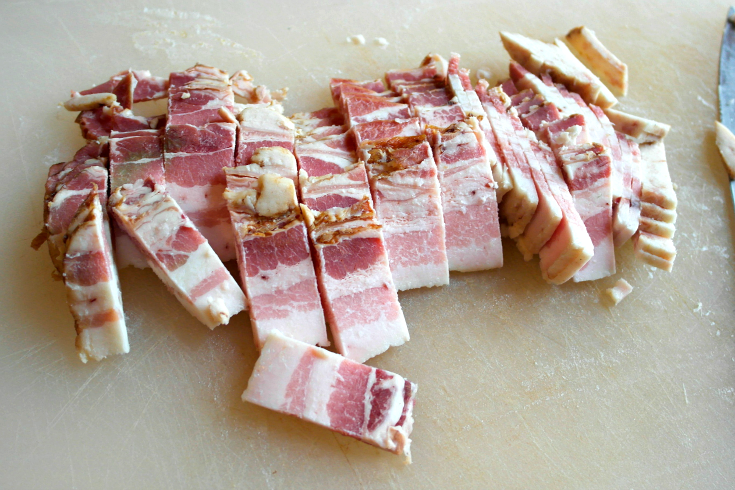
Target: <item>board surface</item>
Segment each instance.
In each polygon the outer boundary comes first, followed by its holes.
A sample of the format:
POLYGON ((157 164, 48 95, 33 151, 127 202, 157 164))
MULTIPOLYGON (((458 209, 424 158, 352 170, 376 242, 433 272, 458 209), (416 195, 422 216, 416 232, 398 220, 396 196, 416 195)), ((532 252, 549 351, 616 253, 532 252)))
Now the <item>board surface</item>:
MULTIPOLYGON (((499 2, 309 2, 169 2, 158 0, 115 2, 0 2, 0 55, 5 73, 0 105, 0 145, 3 173, 0 183, 0 413, 0 487, 9 489, 98 488, 440 488, 735 488, 735 307, 734 224, 727 179, 714 142, 718 55, 727 2, 647 1, 587 2, 582 10, 559 1, 499 2), (356 441, 239 401, 256 358, 246 313, 212 332, 188 315, 150 271, 120 271, 131 344, 130 354, 83 366, 75 354, 73 325, 62 284, 51 279, 52 266, 44 247, 36 253, 28 246, 42 224, 43 185, 49 165, 69 159, 83 142, 72 114, 59 107, 71 90, 85 89, 128 67, 165 75, 200 61, 232 72, 244 68, 269 88, 290 87, 286 113, 330 106, 329 77, 378 78, 388 69, 416 66, 429 51, 462 53, 462 66, 506 76, 508 59, 496 33, 506 29, 549 41, 582 23, 595 30, 602 41, 630 67, 630 91, 619 108, 673 125, 666 142, 672 180, 678 185, 679 213, 675 241, 679 254, 671 275, 634 261, 630 243, 618 252, 619 274, 596 282, 555 287, 543 283, 536 260, 526 264, 512 242, 504 242, 505 266, 497 271, 452 275, 450 286, 399 294, 413 340, 368 362, 419 383, 411 467, 399 458, 356 441), (609 309, 600 297, 620 277, 626 278, 636 289, 619 306, 609 309), (364 34, 365 46, 347 44, 346 36, 364 34), (384 49, 373 40, 379 36, 390 42, 384 49)), ((149 115, 161 109, 149 103, 149 115)))

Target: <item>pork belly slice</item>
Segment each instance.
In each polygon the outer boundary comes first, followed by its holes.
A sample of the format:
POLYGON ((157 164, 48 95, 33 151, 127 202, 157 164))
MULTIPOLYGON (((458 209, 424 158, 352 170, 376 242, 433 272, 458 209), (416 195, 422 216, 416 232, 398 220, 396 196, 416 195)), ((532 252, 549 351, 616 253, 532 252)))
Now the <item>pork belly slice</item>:
POLYGON ((521 235, 535 214, 539 200, 528 159, 516 135, 516 129, 507 110, 510 105, 510 100, 500 87, 489 88, 486 81, 481 80, 476 88, 477 93, 488 117, 500 150, 499 155, 503 161, 513 187, 504 196, 499 206, 501 217, 506 221, 508 234, 512 239, 521 235))
POLYGON ((586 102, 605 108, 615 105, 617 100, 610 90, 586 67, 575 57, 563 42, 557 39, 553 45, 517 34, 501 31, 500 35, 504 46, 511 58, 536 75, 548 73, 558 82, 564 84, 567 88, 580 94, 586 102))
POLYGON ((502 246, 498 221, 498 207, 495 197, 495 187, 487 154, 483 144, 484 136, 475 117, 470 117, 466 121, 451 126, 445 130, 435 132, 435 152, 441 188, 442 206, 446 231, 446 249, 449 269, 455 271, 475 271, 502 267, 503 261, 502 246))
POLYGON ((676 215, 677 198, 670 177, 666 160, 665 149, 663 141, 641 145, 641 208, 641 227, 634 237, 634 247, 637 258, 653 266, 664 270, 671 271, 676 255, 676 250, 672 238, 675 231, 674 226, 676 215))
POLYGON ((323 137, 309 137, 299 140, 295 147, 295 154, 298 160, 300 170, 306 172, 308 176, 316 177, 331 174, 337 174, 345 172, 347 168, 356 163, 355 145, 353 136, 343 132, 323 137))
POLYGON ((357 362, 363 362, 383 352, 392 346, 398 346, 409 340, 409 334, 391 274, 381 228, 370 203, 370 199, 367 195, 350 207, 334 208, 319 212, 302 205, 302 211, 307 224, 316 262, 319 286, 326 317, 330 325, 337 350, 344 356, 357 362))
POLYGON ((130 352, 118 277, 112 253, 109 224, 104 207, 102 206, 97 188, 94 184, 85 200, 80 206, 69 227, 65 237, 65 252, 63 260, 63 275, 69 306, 75 321, 76 336, 76 348, 81 360, 85 363, 90 359, 98 361, 110 355, 130 352))
MULTIPOLYGON (((109 140, 110 150, 109 158, 110 178, 110 189, 114 190, 125 184, 131 184, 140 181, 150 180, 159 185, 165 185, 163 153, 163 129, 155 129, 137 130, 125 132, 112 132, 109 140)), ((142 252, 138 250, 132 239, 113 221, 114 248, 116 260, 118 267, 123 268, 130 265, 140 268, 147 268, 148 264, 142 252)))
POLYGON ((424 135, 408 137, 398 137, 363 143, 361 151, 365 152, 371 191, 377 217, 381 223, 394 283, 398 290, 445 285, 449 283, 449 274, 441 193, 436 166, 431 148, 424 135))
POLYGON ((628 87, 628 67, 603 45, 592 30, 584 26, 580 26, 569 31, 565 37, 566 42, 575 56, 591 71, 617 96, 626 96, 628 87))
POLYGON ((361 123, 373 121, 380 121, 398 119, 407 119, 413 116, 407 104, 393 101, 387 98, 376 95, 364 95, 350 94, 348 97, 343 94, 342 101, 344 108, 344 113, 351 126, 361 123))
POLYGON ((207 239, 213 248, 223 261, 229 260, 235 257, 234 242, 226 204, 222 195, 225 188, 225 177, 221 169, 234 166, 234 153, 236 141, 236 125, 232 123, 208 123, 202 126, 167 124, 165 135, 165 178, 167 191, 194 223, 196 227, 207 239))
POLYGON ((32 245, 36 250, 47 241, 50 256, 58 274, 63 273, 63 261, 65 253, 64 237, 74 217, 92 189, 96 188, 103 208, 107 201, 107 185, 108 173, 105 167, 108 153, 108 144, 92 141, 78 151, 70 162, 56 164, 50 167, 45 187, 44 204, 44 225, 40 234, 34 240, 32 245))
POLYGON ((246 308, 245 297, 242 291, 208 243, 172 197, 166 193, 162 187, 150 181, 138 182, 117 188, 110 197, 110 208, 120 226, 134 239, 139 249, 145 253, 150 267, 187 310, 200 321, 212 329, 221 324, 227 324, 232 316, 246 308))
POLYGON ((347 208, 359 202, 366 196, 370 199, 370 192, 367 173, 364 163, 354 163, 339 173, 310 177, 306 171, 300 169, 299 184, 301 192, 301 202, 308 206, 312 211, 324 211, 334 208, 347 208))
POLYGON ((226 72, 202 65, 197 65, 182 72, 170 73, 168 115, 165 137, 165 175, 167 191, 184 211, 223 261, 234 259, 236 254, 229 214, 223 195, 226 183, 222 168, 234 166, 236 139, 236 126, 233 122, 234 94, 226 72))
POLYGON ((363 365, 330 352, 284 336, 274 332, 269 337, 257 361, 241 399, 248 402, 311 422, 405 457, 410 462, 410 436, 413 425, 413 410, 417 385, 396 374, 376 368, 363 365))
POLYGON ((255 163, 226 170, 227 178, 226 198, 237 243, 237 255, 241 279, 247 298, 256 347, 261 349, 269 333, 277 329, 286 336, 311 344, 328 345, 325 320, 317 287, 315 272, 310 253, 307 231, 298 203, 293 179, 296 174, 296 162, 291 153, 292 167, 288 170, 280 166, 269 164, 269 160, 280 160, 263 155, 279 152, 277 147, 259 149, 253 160, 264 161, 262 165, 255 163), (287 172, 293 176, 278 175, 287 172))
POLYGON ((237 117, 239 121, 237 147, 235 162, 237 166, 249 164, 252 156, 258 149, 266 147, 280 147, 292 153, 294 146, 295 127, 291 120, 281 114, 282 108, 278 105, 270 105, 260 104, 246 106, 237 117))
POLYGON ((638 145, 663 141, 670 129, 669 125, 623 112, 615 109, 607 108, 605 113, 614 126, 616 130, 631 137, 638 145))

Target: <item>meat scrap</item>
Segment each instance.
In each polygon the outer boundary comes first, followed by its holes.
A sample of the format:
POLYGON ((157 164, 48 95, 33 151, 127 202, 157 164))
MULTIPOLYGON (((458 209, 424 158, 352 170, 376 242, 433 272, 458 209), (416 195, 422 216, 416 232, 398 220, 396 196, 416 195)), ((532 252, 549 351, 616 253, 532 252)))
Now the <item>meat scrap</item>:
POLYGON ((276 329, 285 335, 310 344, 329 345, 324 316, 317 286, 315 270, 311 258, 307 230, 298 203, 294 182, 296 178, 296 161, 292 153, 281 147, 262 147, 255 152, 250 164, 226 169, 227 187, 225 194, 237 243, 237 255, 241 279, 248 301, 256 347, 261 349, 269 333, 276 329))
POLYGON ((114 190, 110 198, 110 209, 120 226, 136 243, 139 249, 144 252, 149 265, 159 278, 190 313, 211 329, 221 324, 227 324, 231 317, 246 308, 245 295, 205 239, 171 196, 166 193, 163 188, 149 180, 145 182, 139 181, 133 184, 126 184, 114 190))
POLYGON ((86 363, 89 359, 100 360, 110 355, 130 352, 118 277, 112 253, 109 224, 105 210, 101 203, 97 187, 94 183, 92 188, 81 205, 68 228, 65 238, 65 252, 63 262, 63 275, 69 307, 75 320, 75 328, 77 333, 76 346, 80 359, 86 363))
POLYGON ((564 43, 557 39, 553 45, 517 34, 501 31, 500 36, 504 46, 511 58, 535 75, 539 76, 547 72, 558 82, 563 84, 570 90, 577 92, 588 103, 594 104, 604 109, 616 104, 617 100, 610 90, 586 67, 572 54, 564 43))
POLYGON ((565 38, 573 53, 588 68, 599 77, 614 94, 620 96, 626 96, 628 87, 628 67, 603 45, 592 30, 584 26, 580 26, 569 31, 565 38))
POLYGON ((311 422, 394 453, 405 456, 407 463, 411 463, 410 436, 413 426, 413 411, 417 385, 396 374, 364 365, 330 352, 284 336, 274 331, 268 338, 242 396, 242 400, 311 422))
POLYGON ((621 278, 614 284, 614 286, 605 290, 606 295, 608 296, 614 305, 616 305, 632 292, 633 288, 626 280, 621 278))

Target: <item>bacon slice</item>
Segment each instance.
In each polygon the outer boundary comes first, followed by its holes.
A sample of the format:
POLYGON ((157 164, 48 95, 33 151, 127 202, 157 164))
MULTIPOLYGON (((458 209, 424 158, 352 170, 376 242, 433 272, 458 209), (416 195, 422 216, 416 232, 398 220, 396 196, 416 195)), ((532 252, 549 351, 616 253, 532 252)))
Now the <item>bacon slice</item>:
POLYGON ((528 157, 521 146, 516 133, 517 128, 507 111, 510 106, 510 100, 500 87, 489 88, 486 81, 481 80, 476 89, 477 93, 490 122, 500 150, 499 154, 502 159, 513 187, 507 192, 500 203, 500 214, 506 221, 508 235, 512 238, 520 236, 532 219, 537 209, 539 198, 528 161, 528 157))
POLYGON ((76 346, 80 359, 85 363, 90 359, 99 361, 109 355, 129 353, 129 346, 118 277, 112 254, 109 225, 105 210, 101 203, 97 187, 94 184, 84 202, 80 205, 76 214, 68 228, 65 239, 65 252, 63 262, 63 275, 69 307, 75 320, 75 328, 77 333, 76 346))
POLYGON ((168 104, 168 116, 165 138, 165 177, 167 190, 210 243, 221 259, 225 261, 235 258, 235 245, 226 204, 223 197, 225 178, 221 168, 234 166, 236 135, 236 125, 222 115, 221 110, 231 115, 234 110, 234 96, 227 74, 220 70, 202 65, 197 65, 183 72, 171 73, 168 104))
POLYGON ((225 194, 235 235, 238 242, 237 254, 242 283, 247 297, 256 346, 260 350, 270 332, 277 330, 288 336, 310 344, 328 345, 325 320, 317 287, 316 276, 310 253, 306 226, 298 206, 294 180, 296 176, 296 161, 291 153, 280 147, 267 147, 257 150, 252 160, 260 162, 226 169, 227 187, 225 194), (288 164, 281 164, 288 159, 288 164))
POLYGON ((573 53, 588 68, 599 77, 614 94, 620 96, 627 96, 628 82, 628 67, 603 45, 592 30, 584 26, 580 26, 569 31, 565 37, 566 42, 571 48, 573 53))
POLYGON ((405 457, 410 464, 410 436, 413 426, 413 411, 417 385, 394 373, 360 364, 333 353, 284 336, 276 332, 270 335, 257 361, 247 387, 242 396, 242 400, 308 421, 405 457))
POLYGON ((59 274, 63 271, 63 260, 65 253, 64 235, 81 205, 95 186, 103 207, 107 204, 107 172, 105 168, 108 151, 108 144, 92 141, 79 150, 71 161, 54 165, 50 168, 45 188, 44 205, 44 226, 42 232, 34 240, 32 246, 37 249, 47 240, 51 259, 59 274))
POLYGON ((235 161, 237 166, 249 164, 252 156, 258 149, 268 147, 281 147, 289 152, 293 151, 294 144, 295 126, 289 119, 281 115, 282 108, 278 105, 270 105, 260 104, 246 106, 237 117, 239 121, 238 132, 237 151, 235 161))
POLYGON ((669 125, 623 112, 611 108, 607 108, 605 113, 614 126, 616 130, 633 138, 639 145, 663 141, 670 129, 669 125))
POLYGON ((116 189, 110 197, 110 207, 119 225, 134 239, 139 249, 144 252, 151 268, 190 313, 211 329, 221 324, 227 324, 230 317, 245 309, 245 298, 242 291, 208 243, 172 197, 167 194, 162 187, 149 181, 127 184, 116 189))
POLYGON ((640 228, 634 237, 634 247, 637 258, 653 266, 671 272, 676 255, 676 250, 672 239, 675 229, 677 199, 669 173, 666 159, 664 143, 661 141, 656 143, 640 145, 642 167, 641 178, 641 219, 640 228))
POLYGON ((365 195, 360 201, 347 208, 333 208, 320 212, 314 212, 305 205, 301 205, 314 249, 320 289, 327 318, 330 324, 337 349, 345 357, 362 362, 383 352, 392 346, 398 346, 409 340, 409 335, 390 272, 381 229, 371 205, 369 196, 365 195))
POLYGON ((315 251, 314 258, 317 270, 317 278, 325 314, 330 326, 337 350, 344 356, 361 362, 381 353, 391 346, 400 345, 410 339, 391 274, 381 227, 375 216, 365 166, 357 161, 352 140, 338 135, 330 135, 320 140, 319 135, 321 126, 314 121, 321 118, 322 110, 308 115, 303 114, 298 117, 300 138, 296 141, 295 152, 300 169, 299 184, 303 203, 302 210, 315 251))
POLYGON ((394 283, 398 290, 445 285, 449 280, 445 243, 445 234, 437 172, 430 147, 408 105, 400 101, 401 97, 394 98, 392 93, 379 93, 367 88, 373 82, 359 82, 338 80, 332 82, 332 91, 339 94, 338 102, 351 126, 360 150, 361 160, 365 162, 369 177, 370 187, 377 217, 381 223, 394 283))
POLYGON ((132 77, 135 82, 132 88, 132 97, 131 102, 135 103, 165 98, 167 95, 169 81, 165 78, 153 76, 148 70, 127 70, 112 76, 108 81, 87 90, 80 92, 81 95, 96 94, 106 92, 116 92, 121 83, 130 83, 128 77, 132 77))
POLYGON ((443 212, 446 229, 447 256, 450 270, 463 271, 475 271, 501 267, 503 262, 501 237, 498 222, 498 209, 495 197, 495 184, 492 178, 490 167, 483 143, 484 137, 476 118, 470 117, 466 121, 451 126, 443 131, 435 133, 436 142, 435 151, 441 187, 443 212))
POLYGON ((506 50, 513 59, 529 71, 538 76, 548 72, 557 81, 581 95, 585 102, 594 104, 604 109, 616 104, 617 100, 610 90, 587 68, 572 54, 563 42, 557 39, 554 44, 549 44, 520 35, 501 31, 500 36, 506 50))
MULTIPOLYGON (((159 129, 140 129, 123 132, 113 131, 109 139, 110 151, 109 155, 110 181, 110 189, 114 190, 125 184, 132 184, 138 181, 150 180, 162 186, 165 184, 163 152, 163 128, 159 129)), ((113 223, 115 257, 119 267, 123 268, 129 265, 140 268, 147 268, 148 264, 142 252, 138 250, 133 241, 114 221, 113 223)))

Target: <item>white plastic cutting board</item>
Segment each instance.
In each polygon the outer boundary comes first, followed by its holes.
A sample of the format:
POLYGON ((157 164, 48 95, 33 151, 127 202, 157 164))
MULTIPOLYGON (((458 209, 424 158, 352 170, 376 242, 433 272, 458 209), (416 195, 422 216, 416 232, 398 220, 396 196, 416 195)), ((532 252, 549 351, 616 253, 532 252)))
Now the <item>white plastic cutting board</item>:
POLYGON ((523 2, 330 2, 140 1, 116 2, 67 1, 0 2, 0 57, 3 83, 0 92, 0 253, 0 489, 173 488, 734 488, 735 482, 735 284, 733 214, 726 178, 714 144, 717 68, 721 31, 728 5, 725 1, 631 1, 570 3, 542 0, 523 2), (549 40, 585 23, 630 67, 630 95, 620 103, 623 109, 673 125, 666 149, 680 202, 676 243, 679 253, 673 274, 652 270, 633 259, 630 244, 619 252, 619 276, 588 284, 546 285, 535 261, 525 264, 512 242, 505 243, 505 268, 490 272, 453 275, 449 287, 400 294, 413 340, 369 362, 419 383, 413 444, 414 465, 404 466, 400 458, 325 430, 239 401, 256 358, 246 314, 211 332, 190 317, 150 271, 122 270, 121 277, 131 343, 131 354, 84 366, 75 355, 73 322, 66 306, 63 285, 51 279, 52 267, 45 248, 35 253, 28 245, 41 227, 43 186, 49 165, 69 158, 82 143, 73 115, 58 107, 72 89, 85 89, 130 66, 163 75, 201 61, 233 72, 243 68, 272 88, 290 87, 287 113, 329 106, 329 77, 378 78, 388 69, 416 66, 428 51, 462 53, 463 66, 505 77, 508 61, 496 32, 506 29, 549 40), (618 277, 625 277, 636 289, 623 303, 610 310, 599 297, 618 277), (366 46, 348 45, 346 36, 364 34, 366 46), (383 49, 372 40, 383 36, 390 44, 383 49))

